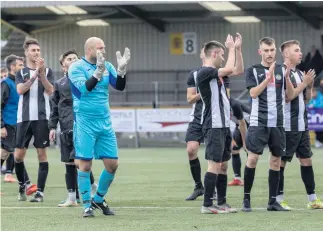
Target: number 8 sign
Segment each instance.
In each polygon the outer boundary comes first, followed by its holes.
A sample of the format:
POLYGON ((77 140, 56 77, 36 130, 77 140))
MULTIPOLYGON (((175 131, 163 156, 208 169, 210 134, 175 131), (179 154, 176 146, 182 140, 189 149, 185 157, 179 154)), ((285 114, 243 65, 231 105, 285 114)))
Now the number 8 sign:
POLYGON ((187 33, 183 33, 183 37, 184 43, 183 42, 184 48, 184 54, 196 54, 197 50, 197 36, 195 32, 185 32, 187 33))

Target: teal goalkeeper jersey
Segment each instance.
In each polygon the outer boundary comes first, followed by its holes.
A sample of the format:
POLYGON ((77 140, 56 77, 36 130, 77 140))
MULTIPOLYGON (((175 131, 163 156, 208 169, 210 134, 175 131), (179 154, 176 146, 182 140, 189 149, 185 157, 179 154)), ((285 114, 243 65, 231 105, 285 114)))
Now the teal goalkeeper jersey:
POLYGON ((109 87, 110 83, 115 89, 116 87, 117 74, 116 70, 112 64, 108 62, 105 62, 106 71, 104 73, 101 80, 97 84, 93 90, 90 93, 87 89, 85 83, 93 74, 96 69, 96 65, 90 63, 83 57, 81 60, 77 61, 70 66, 68 73, 69 79, 71 84, 71 88, 73 99, 73 105, 74 113, 78 116, 82 116, 89 117, 95 119, 110 119, 109 94, 109 87))

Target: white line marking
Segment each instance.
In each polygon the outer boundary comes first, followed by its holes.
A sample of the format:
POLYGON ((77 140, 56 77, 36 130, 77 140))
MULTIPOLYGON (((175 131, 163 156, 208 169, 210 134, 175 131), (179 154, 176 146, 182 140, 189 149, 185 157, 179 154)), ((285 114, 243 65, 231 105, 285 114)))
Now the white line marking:
MULTIPOLYGON (((135 207, 110 207, 113 209, 148 209, 146 210, 155 209, 200 209, 200 207, 139 207, 133 206, 135 207)), ((32 207, 1 207, 1 209, 64 209, 64 207, 34 207, 30 206, 32 207)), ((298 208, 292 208, 292 211, 301 211, 308 210, 310 209, 298 208)), ((252 210, 267 210, 267 208, 252 208, 252 210)), ((68 208, 77 208, 79 209, 83 207, 79 206, 76 206, 78 207, 65 207, 68 208)))

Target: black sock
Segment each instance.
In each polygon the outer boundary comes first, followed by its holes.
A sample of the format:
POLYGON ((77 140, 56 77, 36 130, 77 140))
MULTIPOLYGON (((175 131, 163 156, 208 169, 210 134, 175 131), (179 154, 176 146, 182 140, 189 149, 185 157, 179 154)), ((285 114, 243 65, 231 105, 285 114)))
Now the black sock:
POLYGON ((255 169, 257 168, 250 168, 246 166, 245 165, 244 178, 244 199, 246 199, 250 200, 250 193, 253 185, 255 174, 255 169))
POLYGON ((278 191, 279 183, 280 171, 277 171, 270 169, 269 172, 268 182, 269 186, 269 199, 268 204, 272 204, 276 202, 276 198, 278 191))
POLYGON ((241 161, 240 154, 232 154, 232 165, 235 177, 241 177, 241 161))
POLYGON ((94 177, 92 171, 90 173, 90 179, 91 185, 95 182, 94 177))
POLYGON ((16 174, 18 181, 20 186, 24 186, 25 182, 25 169, 24 162, 15 162, 16 174))
POLYGON ((305 186, 307 194, 309 195, 311 194, 315 194, 315 185, 314 174, 312 166, 301 166, 301 176, 305 186))
POLYGON ((14 157, 13 153, 10 153, 10 154, 6 161, 6 173, 11 174, 13 173, 14 165, 15 165, 14 162, 14 157))
POLYGON ((203 206, 208 207, 213 205, 213 203, 212 199, 215 188, 217 176, 218 175, 210 172, 206 172, 204 180, 205 193, 204 194, 204 201, 203 206))
POLYGON ((276 195, 283 195, 284 193, 284 167, 280 167, 280 178, 279 183, 278 194, 276 195))
POLYGON ((2 159, 1 160, 1 167, 2 167, 4 162, 6 161, 2 159))
POLYGON ((25 184, 27 185, 31 183, 26 169, 25 167, 24 170, 25 174, 24 172, 25 176, 25 184))
POLYGON ((189 161, 190 165, 190 168, 192 176, 195 182, 195 184, 197 188, 201 188, 202 187, 201 176, 201 169, 200 162, 198 158, 197 158, 193 160, 191 160, 189 161))
POLYGON ((227 175, 219 174, 217 176, 216 186, 217 190, 217 197, 218 205, 222 205, 222 204, 226 203, 226 199, 227 185, 227 175))
POLYGON ((76 169, 75 165, 67 165, 66 163, 65 167, 66 165, 66 171, 65 178, 67 190, 70 192, 75 192, 76 186, 76 178, 75 169, 76 169))
POLYGON ((76 195, 76 199, 79 200, 80 199, 79 195, 78 184, 78 178, 77 180, 78 176, 77 167, 75 169, 75 178, 76 176, 75 181, 76 195))
POLYGON ((76 199, 79 200, 80 199, 79 194, 78 188, 76 188, 76 199))
POLYGON ((36 191, 43 192, 44 192, 46 182, 48 173, 48 162, 40 162, 39 164, 38 177, 37 184, 38 190, 36 191))

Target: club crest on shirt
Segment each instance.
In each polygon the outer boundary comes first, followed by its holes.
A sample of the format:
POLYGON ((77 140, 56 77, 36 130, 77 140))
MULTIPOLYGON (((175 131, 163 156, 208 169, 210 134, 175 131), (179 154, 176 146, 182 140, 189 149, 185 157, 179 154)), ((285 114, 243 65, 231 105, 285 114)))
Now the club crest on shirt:
POLYGON ((283 77, 279 74, 276 74, 275 78, 278 80, 281 80, 282 78, 283 77))

